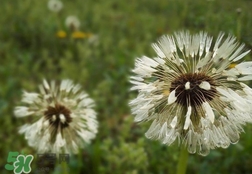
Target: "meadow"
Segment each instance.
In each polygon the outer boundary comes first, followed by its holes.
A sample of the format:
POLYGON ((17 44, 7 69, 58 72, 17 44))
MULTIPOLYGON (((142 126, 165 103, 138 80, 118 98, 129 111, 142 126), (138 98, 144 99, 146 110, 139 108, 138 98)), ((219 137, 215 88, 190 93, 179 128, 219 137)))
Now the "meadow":
MULTIPOLYGON (((236 36, 239 42, 246 44, 246 49, 252 49, 252 0, 224 0, 220 1, 214 0, 129 0, 125 1, 109 0, 62 0, 63 8, 58 12, 54 12, 48 9, 48 0, 39 1, 29 0, 16 1, 12 0, 2 0, 0 8, 0 119, 1 124, 0 145, 0 173, 4 174, 13 173, 3 168, 7 161, 8 152, 15 151, 36 156, 36 151, 29 147, 23 135, 18 134, 18 128, 28 120, 14 117, 13 108, 21 103, 22 90, 31 91, 38 91, 38 86, 43 79, 52 80, 72 79, 75 83, 79 83, 94 100, 96 104, 97 117, 99 122, 99 131, 95 139, 77 155, 71 156, 70 161, 67 165, 68 171, 61 165, 55 165, 48 173, 57 174, 61 173, 110 174, 171 174, 176 173, 176 166, 178 162, 180 148, 175 144, 169 147, 157 141, 148 140, 144 135, 151 123, 137 124, 127 103, 138 94, 129 90, 131 86, 129 79, 136 58, 145 55, 149 57, 155 56, 155 52, 151 47, 151 43, 156 42, 159 37, 165 34, 172 34, 176 31, 183 30, 189 30, 192 34, 203 30, 216 38, 220 31, 236 36), (65 19, 71 15, 78 17, 81 23, 80 28, 82 35, 74 37, 71 30, 65 24, 65 19)), ((213 149, 208 156, 204 157, 194 154, 189 155, 187 173, 208 174, 239 174, 252 173, 252 125, 247 124, 244 128, 244 132, 240 136, 240 142, 225 149, 213 149)), ((34 161, 31 173, 42 173, 34 161)), ((248 61, 252 59, 252 53, 245 57, 248 61)))

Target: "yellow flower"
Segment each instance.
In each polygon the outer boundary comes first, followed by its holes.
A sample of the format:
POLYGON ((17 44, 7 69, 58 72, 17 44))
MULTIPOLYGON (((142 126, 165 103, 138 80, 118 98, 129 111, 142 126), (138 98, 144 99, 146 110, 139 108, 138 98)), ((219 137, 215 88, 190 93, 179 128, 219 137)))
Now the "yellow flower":
POLYGON ((80 39, 89 38, 92 34, 91 33, 87 33, 79 31, 76 31, 72 33, 72 38, 76 39, 80 39))
POLYGON ((57 37, 60 38, 65 38, 67 35, 65 31, 61 30, 59 30, 56 34, 57 37))
POLYGON ((233 68, 238 64, 234 63, 231 63, 229 66, 229 68, 233 68))

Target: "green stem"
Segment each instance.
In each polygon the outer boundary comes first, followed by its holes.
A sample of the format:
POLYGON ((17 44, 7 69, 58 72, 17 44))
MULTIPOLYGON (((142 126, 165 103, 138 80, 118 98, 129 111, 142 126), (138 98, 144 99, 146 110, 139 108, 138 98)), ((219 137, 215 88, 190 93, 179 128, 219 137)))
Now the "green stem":
POLYGON ((67 162, 62 162, 61 165, 62 170, 62 174, 68 174, 69 173, 67 164, 65 163, 67 162))
POLYGON ((177 167, 177 174, 185 174, 186 172, 187 167, 188 153, 187 149, 185 147, 181 146, 181 148, 180 155, 177 167))
POLYGON ((236 28, 237 32, 236 30, 237 34, 237 39, 240 40, 241 38, 241 23, 240 14, 238 14, 237 25, 237 30, 236 28))

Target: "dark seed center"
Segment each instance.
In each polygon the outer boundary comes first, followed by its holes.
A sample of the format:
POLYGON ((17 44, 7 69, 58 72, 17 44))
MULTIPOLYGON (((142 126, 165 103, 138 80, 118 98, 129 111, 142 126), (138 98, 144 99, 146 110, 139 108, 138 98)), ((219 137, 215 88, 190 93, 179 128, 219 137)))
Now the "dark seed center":
POLYGON ((175 95, 177 98, 176 102, 182 105, 189 106, 187 105, 196 106, 200 105, 204 102, 207 101, 211 101, 214 97, 216 93, 216 88, 215 90, 216 84, 214 83, 214 79, 202 73, 187 73, 189 74, 184 74, 178 77, 171 83, 170 91, 171 93, 174 89, 175 91, 175 95), (204 81, 209 83, 211 87, 209 90, 203 89, 198 86, 204 81), (188 87, 186 89, 185 85, 186 86, 188 87))
POLYGON ((61 128, 63 128, 67 127, 72 120, 72 117, 70 115, 71 113, 69 109, 64 106, 56 103, 54 107, 50 106, 47 109, 44 113, 46 120, 49 120, 50 125, 52 125, 56 127, 61 126, 61 128))

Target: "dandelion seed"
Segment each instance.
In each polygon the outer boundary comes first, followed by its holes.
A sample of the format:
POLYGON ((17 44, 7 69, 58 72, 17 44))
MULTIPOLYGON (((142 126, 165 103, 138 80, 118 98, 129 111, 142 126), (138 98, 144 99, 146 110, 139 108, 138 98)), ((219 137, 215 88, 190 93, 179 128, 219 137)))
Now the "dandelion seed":
POLYGON ((29 145, 35 148, 38 152, 43 153, 49 152, 56 153, 78 153, 78 148, 81 148, 96 136, 98 125, 96 118, 96 113, 93 109, 94 103, 92 99, 90 99, 86 93, 82 91, 80 85, 76 85, 70 80, 63 80, 58 87, 53 80, 49 85, 47 81, 43 80, 43 85, 39 85, 40 93, 33 93, 25 92, 24 91, 22 101, 26 106, 17 106, 14 111, 15 117, 24 117, 28 116, 31 117, 32 122, 24 125, 20 128, 19 132, 25 135, 29 145))
POLYGON ((49 0, 48 3, 48 7, 51 11, 55 12, 59 12, 63 7, 63 3, 59 0, 49 0))
POLYGON ((135 75, 131 77, 132 90, 138 90, 138 96, 130 102, 131 108, 137 122, 152 121, 150 128, 146 133, 147 138, 160 140, 164 144, 170 145, 176 140, 186 147, 190 153, 197 153, 204 156, 208 154, 210 150, 218 147, 227 148, 232 143, 237 143, 244 124, 252 121, 252 89, 243 83, 243 81, 252 80, 252 62, 237 62, 250 52, 244 50, 244 45, 237 43, 235 38, 231 36, 224 38, 224 34, 220 33, 215 43, 213 38, 202 32, 191 36, 188 32, 178 32, 171 36, 163 36, 153 47, 159 57, 149 58, 145 56, 136 60, 134 71, 135 75))

